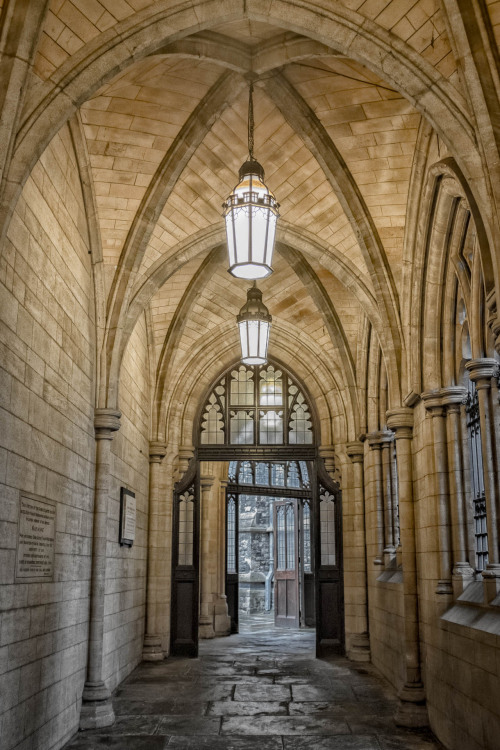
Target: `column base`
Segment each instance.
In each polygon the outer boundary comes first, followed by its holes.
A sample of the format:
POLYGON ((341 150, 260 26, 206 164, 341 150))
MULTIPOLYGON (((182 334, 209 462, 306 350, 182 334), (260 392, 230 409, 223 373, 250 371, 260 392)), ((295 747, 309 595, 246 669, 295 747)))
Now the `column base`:
POLYGON ((142 656, 143 661, 154 662, 164 660, 164 654, 162 649, 160 637, 156 635, 145 635, 142 656))
POLYGON ((95 683, 86 682, 84 688, 82 698, 82 703, 79 726, 80 730, 96 729, 113 725, 115 721, 115 717, 110 692, 103 682, 95 683))
POLYGON ((488 563, 486 569, 482 572, 485 603, 488 603, 497 597, 500 592, 500 564, 488 563))
POLYGON ((199 624, 199 639, 211 639, 215 637, 215 634, 213 624, 213 619, 210 617, 200 617, 199 624))
POLYGON ((465 589, 475 578, 475 574, 468 562, 458 562, 454 565, 452 577, 452 584, 454 597, 457 598, 463 593, 465 589))
POLYGON ((228 614, 227 603, 227 599, 225 595, 221 595, 214 605, 214 631, 215 637, 223 637, 231 634, 231 620, 228 614))
POLYGON ((395 714, 394 718, 396 725, 411 728, 423 728, 429 726, 429 722, 423 685, 420 683, 415 685, 411 684, 406 684, 399 693, 399 698, 400 702, 395 714))
POLYGON ((438 582, 435 593, 441 595, 453 595, 452 581, 448 579, 439 579, 438 582))
POLYGON ((371 661, 371 656, 369 634, 365 632, 366 633, 361 633, 353 634, 351 637, 350 647, 347 654, 348 657, 351 661, 361 663, 367 663, 371 661))

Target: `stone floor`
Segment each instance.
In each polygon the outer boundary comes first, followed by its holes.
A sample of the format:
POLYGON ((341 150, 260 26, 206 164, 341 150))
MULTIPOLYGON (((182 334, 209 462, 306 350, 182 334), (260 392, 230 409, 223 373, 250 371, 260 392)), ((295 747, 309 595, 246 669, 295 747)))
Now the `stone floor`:
POLYGON ((114 696, 116 723, 111 727, 78 733, 64 750, 161 750, 165 749, 236 750, 435 750, 442 747, 429 732, 404 730, 395 726, 392 719, 395 706, 394 692, 369 665, 356 665, 341 657, 319 660, 314 658, 314 630, 282 631, 272 628, 265 619, 251 627, 241 627, 240 635, 200 642, 200 659, 170 658, 160 663, 143 663, 119 687, 114 696))

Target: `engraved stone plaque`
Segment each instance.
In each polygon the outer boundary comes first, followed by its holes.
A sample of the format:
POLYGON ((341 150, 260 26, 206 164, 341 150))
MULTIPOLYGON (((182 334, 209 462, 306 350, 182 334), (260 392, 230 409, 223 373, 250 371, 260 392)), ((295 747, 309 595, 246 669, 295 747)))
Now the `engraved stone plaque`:
POLYGON ((128 489, 121 487, 121 494, 120 521, 120 545, 132 546, 135 538, 136 518, 136 505, 135 494, 128 489))
POLYGON ((20 498, 20 505, 18 531, 16 578, 24 580, 52 580, 54 572, 55 531, 56 523, 56 506, 54 502, 34 496, 22 494, 20 498))

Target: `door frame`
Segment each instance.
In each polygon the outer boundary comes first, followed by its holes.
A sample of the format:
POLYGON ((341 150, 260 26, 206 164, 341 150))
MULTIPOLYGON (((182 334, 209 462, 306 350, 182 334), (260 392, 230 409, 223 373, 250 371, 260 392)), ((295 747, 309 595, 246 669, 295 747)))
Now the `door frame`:
MULTIPOLYGON (((311 493, 283 487, 276 495, 295 498, 310 497, 311 507, 311 550, 314 578, 316 634, 316 656, 320 657, 330 653, 345 654, 345 626, 342 539, 342 496, 339 484, 332 479, 325 469, 323 460, 317 449, 310 446, 293 447, 289 446, 247 448, 240 446, 205 446, 197 447, 186 473, 174 486, 172 524, 172 557, 171 654, 196 657, 198 653, 199 602, 200 580, 199 562, 200 528, 200 496, 199 477, 201 461, 259 460, 268 462, 298 460, 307 460, 311 478, 311 493), (320 505, 320 486, 326 489, 335 500, 335 543, 337 554, 337 564, 333 566, 321 566, 320 505), (179 506, 180 496, 193 487, 193 564, 189 566, 178 565, 179 539, 179 506), (329 616, 332 611, 338 614, 333 628, 329 616)), ((270 495, 271 487, 261 487, 257 490, 262 494, 270 495)), ((228 490, 238 489, 241 495, 242 485, 228 485, 228 490)))

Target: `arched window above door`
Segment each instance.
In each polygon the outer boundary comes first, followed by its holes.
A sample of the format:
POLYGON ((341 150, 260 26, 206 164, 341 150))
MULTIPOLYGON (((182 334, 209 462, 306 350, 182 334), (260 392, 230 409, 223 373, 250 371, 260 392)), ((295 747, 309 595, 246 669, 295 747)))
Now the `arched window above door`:
POLYGON ((263 366, 251 366, 239 364, 227 372, 219 379, 205 403, 201 416, 200 445, 267 446, 295 446, 314 445, 313 421, 307 397, 297 382, 279 366, 269 362, 263 366))

